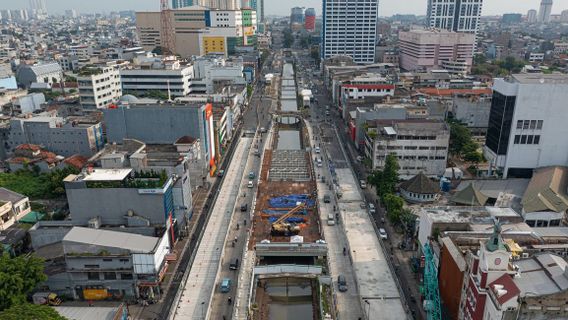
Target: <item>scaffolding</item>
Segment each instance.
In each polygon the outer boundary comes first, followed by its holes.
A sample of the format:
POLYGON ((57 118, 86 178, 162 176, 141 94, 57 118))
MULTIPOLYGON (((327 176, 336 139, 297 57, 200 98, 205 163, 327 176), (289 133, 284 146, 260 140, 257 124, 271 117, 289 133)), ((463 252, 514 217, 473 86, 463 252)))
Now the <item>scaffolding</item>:
POLYGON ((424 256, 425 260, 424 277, 425 299, 424 306, 427 313, 427 320, 441 320, 441 312, 439 291, 438 280, 438 271, 435 263, 432 249, 430 243, 426 243, 424 246, 424 256))

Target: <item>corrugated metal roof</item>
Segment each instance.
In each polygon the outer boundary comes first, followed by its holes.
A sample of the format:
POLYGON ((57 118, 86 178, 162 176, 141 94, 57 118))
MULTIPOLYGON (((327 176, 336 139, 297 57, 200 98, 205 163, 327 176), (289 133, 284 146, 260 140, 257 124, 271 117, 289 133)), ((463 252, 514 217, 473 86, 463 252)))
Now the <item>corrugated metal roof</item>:
POLYGON ((152 237, 129 233, 80 227, 73 227, 64 238, 63 241, 82 243, 92 245, 125 249, 135 253, 152 253, 160 238, 152 237))
POLYGON ((58 63, 54 62, 50 63, 48 63, 30 66, 30 68, 36 75, 40 75, 52 73, 61 73, 62 71, 61 67, 58 63))
POLYGON ((540 168, 536 170, 526 190, 522 200, 523 210, 528 213, 532 212, 547 211, 562 212, 568 210, 568 198, 565 191, 568 185, 568 167, 553 166, 553 167, 540 168))
POLYGON ((70 320, 113 320, 119 307, 75 307, 59 306, 57 307, 53 307, 60 315, 70 320))

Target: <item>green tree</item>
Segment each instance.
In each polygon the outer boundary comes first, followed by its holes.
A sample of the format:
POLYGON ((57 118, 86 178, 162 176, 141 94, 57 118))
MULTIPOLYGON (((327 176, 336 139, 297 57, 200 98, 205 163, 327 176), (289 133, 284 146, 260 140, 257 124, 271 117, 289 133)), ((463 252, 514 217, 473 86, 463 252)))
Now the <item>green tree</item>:
POLYGON ((285 29, 283 32, 283 46, 286 48, 290 48, 294 41, 294 37, 293 37, 291 29, 285 29))
POLYGON ((369 183, 375 186, 377 194, 382 200, 385 195, 389 194, 394 193, 396 185, 399 179, 398 176, 398 170, 399 168, 396 156, 393 154, 388 154, 385 160, 385 164, 382 170, 376 170, 372 172, 368 179, 369 183))
POLYGON ((474 57, 474 65, 481 65, 487 63, 487 59, 485 55, 483 54, 476 54, 474 57))
POLYGON ((465 146, 472 142, 471 134, 468 128, 461 123, 456 121, 452 121, 449 123, 450 127, 450 143, 449 150, 451 154, 456 155, 461 155, 465 146))
POLYGON ((4 311, 0 312, 0 319, 5 320, 23 320, 27 319, 40 320, 64 320, 68 319, 60 315, 52 308, 48 306, 44 305, 38 305, 27 303, 23 303, 14 305, 4 311))
POLYGON ((384 196, 383 202, 387 211, 387 215, 390 221, 395 224, 401 222, 401 217, 403 210, 404 200, 400 197, 389 193, 384 196))
MULTIPOLYGON (((26 296, 35 288, 37 284, 46 280, 47 278, 43 271, 43 260, 32 255, 28 256, 20 256, 12 258, 7 254, 3 254, 0 258, 0 310, 4 310, 18 304, 26 302, 26 296)), ((5 318, 0 316, 0 320, 5 318)))

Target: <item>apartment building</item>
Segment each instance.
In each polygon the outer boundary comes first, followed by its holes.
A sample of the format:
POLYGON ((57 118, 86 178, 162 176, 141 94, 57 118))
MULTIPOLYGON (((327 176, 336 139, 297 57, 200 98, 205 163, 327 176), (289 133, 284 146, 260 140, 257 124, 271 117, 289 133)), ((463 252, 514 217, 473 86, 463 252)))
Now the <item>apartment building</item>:
POLYGON ((425 29, 414 29, 416 30, 404 31, 399 32, 400 60, 400 67, 408 71, 414 71, 444 69, 452 73, 465 74, 471 70, 473 59, 473 52, 475 45, 475 34, 453 32, 445 30, 425 29))
POLYGON ((402 179, 409 179, 421 172, 429 177, 439 177, 444 173, 446 166, 450 134, 448 125, 444 122, 431 120, 371 120, 366 123, 368 128, 365 135, 365 153, 372 161, 373 169, 382 168, 385 163, 386 156, 394 153, 398 158, 399 174, 402 179))
POLYGON ((388 79, 376 74, 364 74, 366 75, 357 76, 350 80, 346 81, 341 84, 341 97, 348 99, 360 99, 382 97, 390 96, 393 97, 395 92, 395 85, 388 79))
POLYGON ((180 97, 188 95, 191 91, 191 80, 194 78, 192 65, 183 65, 174 57, 169 57, 160 60, 146 61, 136 65, 132 65, 119 71, 122 87, 122 91, 126 94, 132 94, 136 96, 144 96, 151 92, 158 91, 166 96, 175 97, 180 97))
POLYGON ((114 62, 110 62, 87 66, 80 70, 77 79, 81 104, 84 108, 91 109, 97 109, 106 107, 117 102, 122 95, 122 88, 119 70, 119 66, 114 62))
POLYGON ((31 207, 29 202, 29 198, 25 196, 5 188, 0 188, 0 231, 3 231, 7 229, 26 215, 31 212, 31 207))
POLYGON ((323 22, 321 56, 323 60, 342 55, 350 56, 356 64, 369 64, 375 62, 376 28, 378 13, 378 0, 324 0, 322 7, 323 11, 323 22))
POLYGON ((254 46, 256 43, 256 29, 257 22, 256 11, 248 9, 240 10, 217 10, 208 12, 210 24, 207 27, 199 36, 201 55, 212 54, 220 54, 226 56, 235 54, 238 47, 249 46, 254 46))
POLYGON ((458 32, 477 33, 482 12, 483 0, 428 0, 427 13, 428 27, 448 30, 458 32))
POLYGON ((568 98, 568 76, 559 74, 555 75, 533 74, 516 74, 506 79, 495 79, 493 89, 493 95, 489 118, 489 123, 484 150, 484 155, 491 165, 491 168, 506 177, 530 177, 534 169, 547 166, 566 166, 568 162, 568 150, 565 146, 563 138, 568 135, 568 129, 567 125, 568 117, 564 107, 568 98))
POLYGON ((247 83, 243 73, 244 69, 244 64, 242 58, 233 58, 229 59, 206 57, 198 57, 193 62, 194 74, 194 78, 192 81, 192 92, 197 93, 204 93, 211 94, 216 92, 226 86, 235 85, 246 85, 247 83))

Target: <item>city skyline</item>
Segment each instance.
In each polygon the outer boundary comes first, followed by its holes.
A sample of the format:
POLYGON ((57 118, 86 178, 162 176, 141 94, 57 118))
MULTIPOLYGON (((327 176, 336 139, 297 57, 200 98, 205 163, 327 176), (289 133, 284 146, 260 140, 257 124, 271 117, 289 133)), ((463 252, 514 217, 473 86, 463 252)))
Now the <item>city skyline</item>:
MULTIPOLYGON (((100 0, 95 3, 83 3, 79 6, 76 1, 68 0, 46 0, 46 6, 49 13, 63 13, 67 9, 74 9, 81 13, 100 12, 106 12, 124 10, 159 10, 159 0, 124 0, 119 2, 108 0, 100 0)), ((525 15, 529 9, 534 9, 538 10, 540 5, 540 0, 523 1, 522 3, 512 0, 505 0, 501 1, 493 0, 485 0, 483 7, 483 15, 497 15, 505 13, 521 13, 525 15)), ((396 0, 379 0, 379 16, 390 16, 394 14, 407 14, 426 15, 427 0, 407 0, 402 3, 396 0)), ((274 0, 266 0, 266 15, 280 15, 285 16, 289 15, 291 8, 296 6, 311 7, 315 8, 318 15, 321 15, 321 0, 290 0, 285 2, 274 0)), ((10 0, 0 0, 0 9, 29 9, 29 5, 28 1, 23 1, 16 3, 10 0)), ((559 14, 563 10, 568 10, 568 2, 563 3, 556 1, 553 6, 552 10, 552 14, 559 14)))

